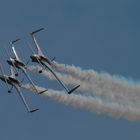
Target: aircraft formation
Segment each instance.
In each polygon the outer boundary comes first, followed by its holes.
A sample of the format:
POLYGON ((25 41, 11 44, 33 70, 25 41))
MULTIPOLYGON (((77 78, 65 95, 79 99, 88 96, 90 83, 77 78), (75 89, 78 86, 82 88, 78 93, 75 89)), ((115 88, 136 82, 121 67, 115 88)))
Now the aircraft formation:
MULTIPOLYGON (((7 62, 9 66, 10 70, 10 75, 5 75, 1 64, 0 65, 0 72, 1 70, 0 79, 6 84, 8 91, 8 93, 11 93, 12 89, 15 88, 21 100, 27 111, 31 113, 36 111, 40 109, 30 109, 30 108, 25 99, 21 90, 22 84, 23 81, 19 81, 17 78, 19 75, 19 71, 22 71, 27 79, 34 89, 34 90, 37 94, 41 94, 47 91, 47 89, 40 92, 37 89, 34 82, 31 78, 27 70, 28 68, 27 64, 22 61, 17 53, 15 46, 15 43, 19 41, 20 40, 19 38, 17 39, 8 43, 10 44, 14 57, 11 57, 5 49, 5 53, 6 53, 8 57, 7 62)), ((32 54, 30 57, 33 63, 38 63, 36 64, 40 65, 40 69, 38 72, 40 75, 43 71, 44 70, 49 70, 60 84, 65 90, 68 94, 69 94, 73 93, 76 89, 80 87, 80 85, 77 85, 73 88, 69 90, 68 88, 63 82, 57 75, 53 67, 54 63, 53 62, 55 58, 52 59, 52 60, 45 56, 41 50, 40 46, 39 46, 37 41, 35 37, 35 34, 39 32, 44 30, 44 28, 40 28, 30 33, 31 36, 35 47, 36 47, 37 52, 34 52, 32 48, 31 47, 32 53, 32 54)))

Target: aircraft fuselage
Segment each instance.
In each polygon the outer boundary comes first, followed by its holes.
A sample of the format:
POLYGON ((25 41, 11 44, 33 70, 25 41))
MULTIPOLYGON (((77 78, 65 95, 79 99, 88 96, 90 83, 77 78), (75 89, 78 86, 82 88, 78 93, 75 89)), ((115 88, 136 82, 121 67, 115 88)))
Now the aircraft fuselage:
POLYGON ((34 54, 35 55, 31 55, 30 57, 32 60, 32 62, 42 63, 40 64, 45 65, 45 63, 47 63, 51 66, 52 65, 49 59, 46 57, 40 55, 34 54))
POLYGON ((0 79, 4 82, 8 81, 7 82, 7 83, 13 86, 16 85, 21 86, 20 82, 16 79, 14 78, 13 77, 0 75, 0 79))
POLYGON ((14 66, 18 68, 25 67, 26 65, 22 62, 18 60, 13 59, 9 58, 11 59, 7 60, 7 63, 12 66, 14 67, 14 66))
POLYGON ((20 88, 21 86, 20 80, 19 82, 18 80, 14 78, 9 76, 10 77, 8 77, 11 82, 15 85, 15 84, 19 86, 20 88))

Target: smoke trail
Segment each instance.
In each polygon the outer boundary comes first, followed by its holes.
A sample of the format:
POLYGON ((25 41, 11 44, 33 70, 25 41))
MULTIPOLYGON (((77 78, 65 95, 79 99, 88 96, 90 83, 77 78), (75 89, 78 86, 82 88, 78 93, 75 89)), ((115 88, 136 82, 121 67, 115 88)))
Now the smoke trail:
POLYGON ((140 83, 135 83, 137 82, 132 81, 132 79, 127 79, 122 76, 111 75, 106 72, 99 73, 93 70, 94 69, 86 70, 81 69, 83 68, 77 67, 73 65, 60 64, 55 61, 54 62, 53 68, 57 70, 59 72, 63 72, 72 76, 73 77, 77 78, 78 79, 86 81, 86 80, 88 81, 92 81, 96 79, 96 78, 100 78, 102 81, 104 77, 106 81, 107 80, 112 80, 110 81, 114 83, 117 82, 115 83, 122 82, 123 82, 123 86, 125 84, 129 85, 128 84, 132 85, 133 84, 139 86, 140 86, 140 83))
MULTIPOLYGON (((55 100, 61 103, 64 103, 65 105, 69 105, 73 107, 85 109, 92 112, 96 112, 98 114, 107 114, 109 116, 117 118, 124 118, 128 120, 135 121, 139 121, 140 119, 140 110, 135 108, 134 107, 129 105, 125 106, 117 103, 113 103, 105 102, 99 98, 87 97, 80 95, 73 95, 75 94, 69 95, 67 94, 63 91, 58 91, 49 89, 49 90, 42 94, 41 95, 49 98, 50 99, 55 100)), ((34 89, 31 85, 27 84, 29 85, 24 85, 23 87, 29 90, 34 91, 34 89)), ((45 90, 44 88, 35 86, 40 91, 45 90)))
MULTIPOLYGON (((137 112, 140 112, 140 84, 126 79, 122 77, 112 76, 106 73, 97 73, 96 71, 92 70, 82 70, 82 69, 78 67, 61 64, 56 64, 55 68, 59 72, 56 72, 56 73, 61 80, 67 85, 72 84, 80 84, 80 88, 78 90, 80 93, 80 95, 75 95, 69 96, 68 103, 70 99, 72 100, 70 105, 72 105, 72 102, 76 100, 76 98, 78 103, 77 107, 84 108, 88 110, 97 112, 98 113, 105 113, 109 115, 110 116, 117 117, 121 116, 128 119, 137 120, 138 116, 137 112), (95 107, 100 107, 98 108, 95 107)), ((42 75, 47 77, 52 80, 56 80, 54 76, 48 71, 43 71, 42 75)), ((30 71, 39 73, 38 72, 39 69, 40 71, 40 67, 31 66, 29 69, 30 71)), ((67 96, 68 95, 64 95, 64 100, 67 96)), ((56 94, 59 91, 55 91, 56 94)), ((57 95, 61 95, 63 94, 59 94, 57 95)), ((63 100, 60 101, 63 102, 63 100)))
MULTIPOLYGON (((83 94, 89 95, 95 97, 111 102, 115 102, 119 103, 123 105, 135 105, 135 107, 140 108, 140 86, 131 82, 125 80, 117 79, 119 78, 115 79, 114 77, 109 76, 105 74, 96 74, 96 73, 97 72, 93 72, 89 74, 94 76, 90 77, 90 80, 84 80, 84 78, 83 77, 81 81, 81 78, 75 76, 74 78, 70 73, 70 75, 66 74, 56 73, 61 80, 67 84, 80 84, 80 88, 77 90, 84 93, 83 94)), ((52 80, 55 80, 55 77, 48 71, 43 71, 42 75, 46 76, 52 80)), ((33 66, 29 68, 29 69, 34 72, 39 72, 37 71, 41 68, 33 66)), ((87 76, 86 71, 84 71, 84 75, 87 76)), ((84 76, 82 74, 80 75, 84 76)), ((76 72, 76 67, 75 70, 76 72)), ((82 73, 82 71, 80 72, 82 73)))

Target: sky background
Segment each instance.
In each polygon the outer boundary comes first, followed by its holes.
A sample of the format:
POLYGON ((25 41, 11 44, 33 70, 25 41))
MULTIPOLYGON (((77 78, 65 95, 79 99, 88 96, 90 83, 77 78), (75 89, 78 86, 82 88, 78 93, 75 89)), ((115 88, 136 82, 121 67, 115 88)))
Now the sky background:
MULTIPOLYGON (((1 0, 0 3, 0 58, 6 74, 8 66, 5 60, 6 58, 2 51, 2 47, 9 48, 8 42, 19 37, 22 39, 17 46, 17 50, 24 61, 28 61, 31 53, 27 46, 27 42, 33 44, 29 33, 34 30, 41 27, 47 28, 48 29, 37 36, 40 45, 43 51, 51 58, 55 56, 58 62, 68 64, 73 64, 81 67, 84 69, 93 69, 99 72, 105 71, 113 75, 119 75, 139 81, 140 77, 140 67, 139 63, 140 57, 140 19, 139 15, 140 11, 139 7, 140 3, 138 0, 60 0, 38 0, 40 1, 26 0, 22 1, 16 0, 1 0)), ((99 115, 80 109, 75 109, 53 101, 45 99, 39 96, 32 94, 28 91, 24 91, 26 97, 32 107, 36 107, 40 109, 40 111, 30 114, 26 112, 15 92, 8 95, 5 84, 2 83, 0 87, 1 92, 0 97, 0 139, 5 140, 36 140, 40 139, 63 140, 92 140, 96 139, 115 140, 133 140, 140 140, 140 122, 131 122, 124 119, 116 119, 103 115, 99 115)), ((47 88, 62 89, 60 85, 56 82, 48 80, 45 78, 31 73, 32 79, 40 85, 47 88)))

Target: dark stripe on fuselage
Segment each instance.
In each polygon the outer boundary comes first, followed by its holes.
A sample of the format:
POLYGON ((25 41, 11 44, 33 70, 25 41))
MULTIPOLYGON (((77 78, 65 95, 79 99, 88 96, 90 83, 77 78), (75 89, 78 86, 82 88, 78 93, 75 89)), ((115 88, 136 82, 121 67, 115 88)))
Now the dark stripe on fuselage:
POLYGON ((32 60, 32 62, 37 62, 38 64, 40 61, 41 64, 45 65, 45 62, 49 64, 50 66, 51 64, 50 60, 45 57, 41 56, 36 55, 38 56, 31 55, 33 56, 30 56, 30 57, 32 60), (39 62, 38 62, 38 61, 39 61, 39 62))

